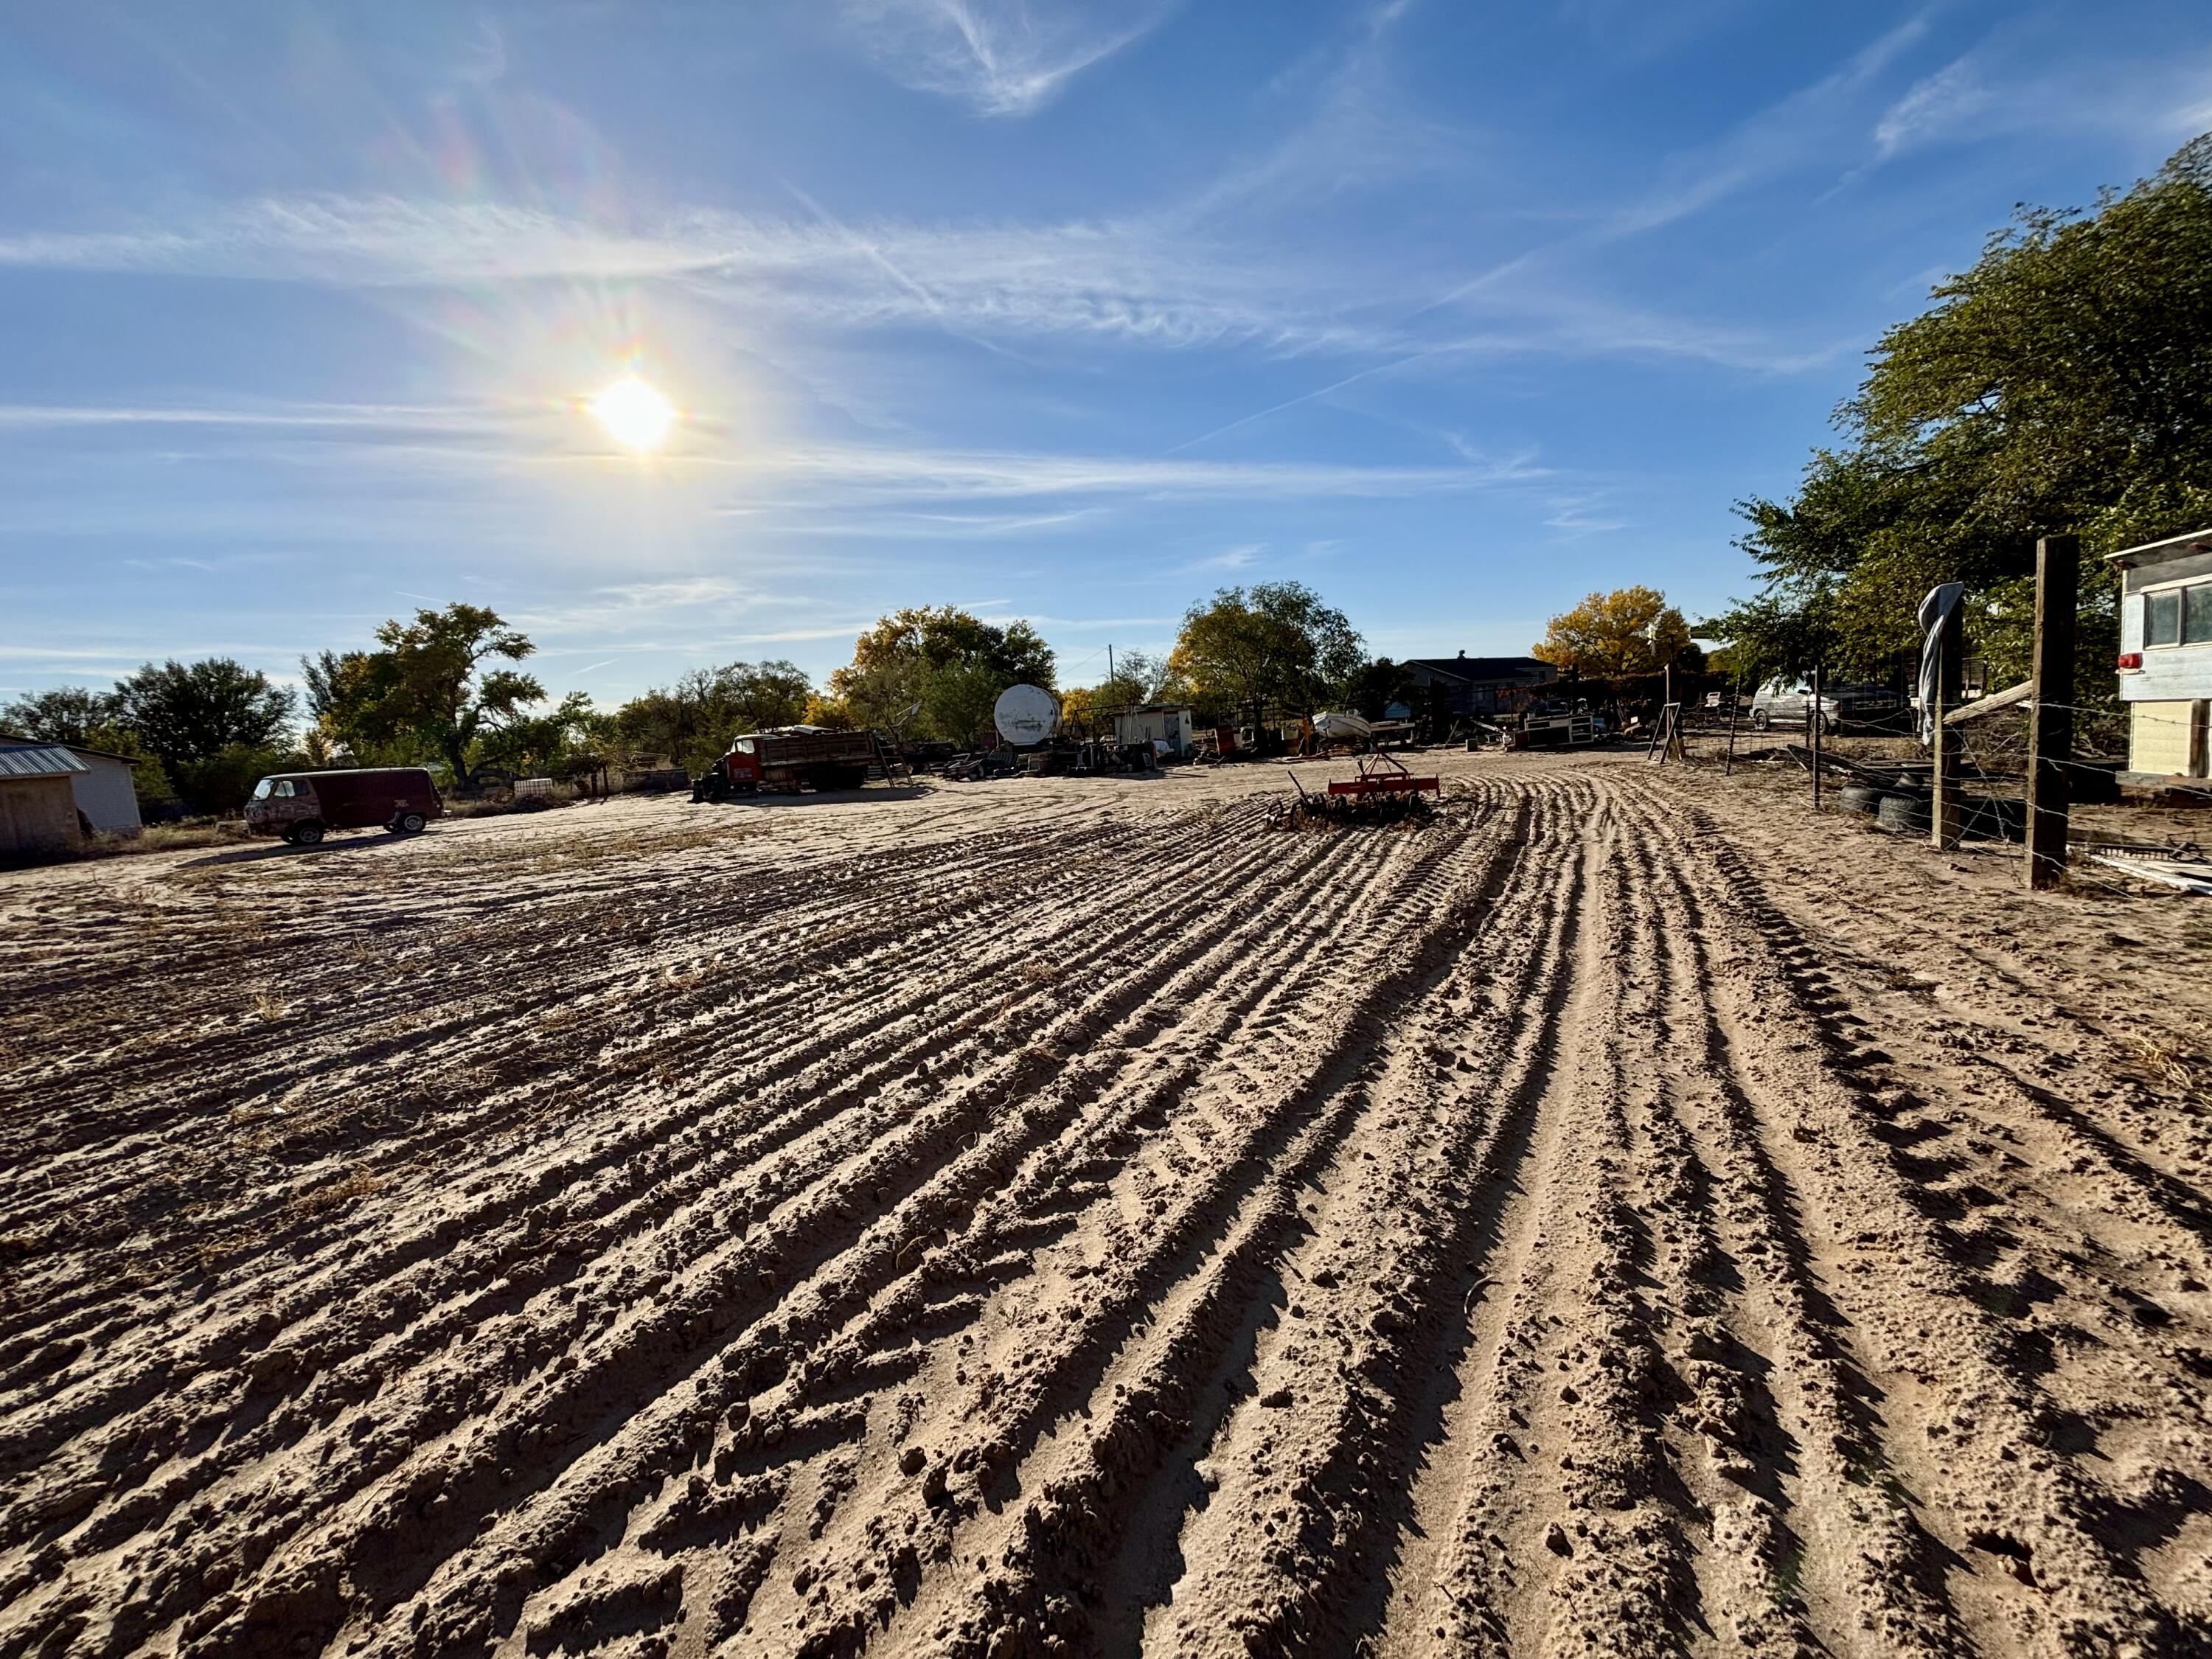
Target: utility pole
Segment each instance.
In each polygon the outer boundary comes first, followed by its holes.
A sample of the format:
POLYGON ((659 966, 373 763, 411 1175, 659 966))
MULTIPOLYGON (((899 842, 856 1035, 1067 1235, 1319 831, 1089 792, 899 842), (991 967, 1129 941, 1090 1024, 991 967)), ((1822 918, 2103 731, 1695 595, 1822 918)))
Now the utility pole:
POLYGON ((1960 702, 1963 675, 1961 607, 1954 607, 1939 627, 1931 742, 1934 757, 1931 809, 1931 844, 1939 850, 1952 850, 1960 844, 1960 812, 1955 772, 1958 752, 1957 739, 1944 718, 1960 702))
POLYGON ((1109 641, 1107 646, 1107 653, 1109 657, 1109 686, 1114 681, 1115 677, 1112 647, 1109 641))
POLYGON ((2030 890, 2055 887, 2066 866, 2073 743, 2074 647, 2080 558, 2078 538, 2062 534, 2039 540, 2026 828, 2026 883, 2030 890))
POLYGON ((1741 702, 1741 678, 1738 673, 1734 681, 1731 688, 1727 752, 1724 763, 1724 776, 1731 775, 1737 732, 1738 708, 1741 702))

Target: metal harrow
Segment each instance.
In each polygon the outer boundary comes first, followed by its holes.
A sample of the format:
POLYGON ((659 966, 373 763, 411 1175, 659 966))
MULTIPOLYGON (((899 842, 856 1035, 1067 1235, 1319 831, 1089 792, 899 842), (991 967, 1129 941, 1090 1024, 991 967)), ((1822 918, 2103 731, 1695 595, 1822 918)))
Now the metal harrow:
POLYGON ((1308 791, 1293 773, 1289 775, 1297 795, 1282 822, 1291 828, 1320 824, 1369 825, 1426 817, 1431 806, 1425 796, 1441 794, 1440 777, 1414 775, 1392 754, 1378 752, 1361 757, 1354 778, 1328 781, 1322 791, 1308 791))

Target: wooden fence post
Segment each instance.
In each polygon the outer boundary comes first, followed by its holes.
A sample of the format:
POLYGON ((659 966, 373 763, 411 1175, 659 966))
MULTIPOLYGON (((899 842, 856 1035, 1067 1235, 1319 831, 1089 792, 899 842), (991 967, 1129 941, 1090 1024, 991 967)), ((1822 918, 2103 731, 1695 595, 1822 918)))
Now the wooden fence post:
POLYGON ((2037 545, 2037 591, 2027 790, 2026 884, 2031 890, 2054 887, 2066 867, 2073 745, 2074 647, 2080 559, 2078 538, 2071 534, 2043 538, 2037 545))

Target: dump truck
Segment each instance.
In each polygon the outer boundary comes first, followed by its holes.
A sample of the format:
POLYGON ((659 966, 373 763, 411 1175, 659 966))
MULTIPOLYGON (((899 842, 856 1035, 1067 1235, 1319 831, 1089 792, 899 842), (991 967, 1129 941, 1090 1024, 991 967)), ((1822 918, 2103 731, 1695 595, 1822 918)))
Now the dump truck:
POLYGON ((733 795, 777 791, 799 792, 804 785, 820 792, 859 788, 872 768, 884 763, 879 740, 871 730, 839 730, 801 725, 744 734, 691 785, 694 802, 725 800, 733 795))

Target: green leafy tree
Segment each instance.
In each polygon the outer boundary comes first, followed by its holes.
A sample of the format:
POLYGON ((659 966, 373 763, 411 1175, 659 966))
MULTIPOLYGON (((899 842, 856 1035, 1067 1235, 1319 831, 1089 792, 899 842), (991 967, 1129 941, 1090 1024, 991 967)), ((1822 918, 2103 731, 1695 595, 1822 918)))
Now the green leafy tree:
POLYGON ((301 660, 307 706, 313 723, 303 740, 303 748, 317 766, 391 766, 426 764, 441 759, 437 749, 416 732, 394 726, 380 718, 385 676, 390 665, 374 652, 325 652, 301 660))
POLYGON ((121 702, 116 693, 81 687, 58 687, 42 692, 24 694, 0 708, 0 730, 46 743, 90 744, 93 732, 113 727, 120 724, 121 702))
POLYGON ((150 663, 116 685, 117 722, 132 731, 161 762, 189 802, 194 799, 185 775, 191 768, 231 749, 274 750, 283 745, 297 706, 297 694, 229 658, 211 658, 188 665, 172 659, 157 667, 150 663))
POLYGON ((731 738, 745 732, 799 723, 805 719, 813 689, 805 672, 785 659, 755 663, 738 661, 718 667, 691 670, 666 688, 655 688, 627 702, 613 715, 613 730, 618 739, 634 748, 665 752, 696 771, 727 749, 731 738))
POLYGON ((557 704, 542 711, 522 710, 484 734, 478 742, 478 771, 494 765, 519 775, 569 777, 580 756, 595 752, 613 727, 612 720, 599 714, 587 693, 569 692, 557 704))
POLYGON ((922 684, 921 716, 925 727, 950 740, 963 743, 973 740, 991 723, 997 700, 1010 684, 1018 683, 1000 669, 980 659, 965 658, 932 669, 922 684))
POLYGON ((1363 665, 1346 680, 1343 696, 1354 711, 1372 720, 1385 718, 1386 711, 1394 702, 1411 707, 1413 689, 1412 670, 1386 657, 1382 657, 1363 665))
POLYGON ((1249 709, 1257 721, 1269 702, 1311 712, 1350 680, 1365 662, 1362 640, 1341 611, 1326 605, 1316 592, 1296 580, 1218 590, 1209 603, 1193 605, 1187 613, 1169 662, 1170 670, 1198 702, 1219 710, 1249 709))
POLYGON ((490 763, 479 746, 525 721, 547 695, 536 678, 496 663, 522 661, 535 652, 534 645, 489 609, 457 602, 441 611, 419 610, 412 622, 389 621, 377 629, 377 651, 330 655, 304 665, 312 707, 327 736, 359 758, 392 744, 415 748, 444 763, 457 787, 470 787, 477 764, 490 763))
POLYGON ((2089 555, 2078 633, 2079 700, 2111 700, 2117 613, 2112 579, 2095 556, 2212 520, 2212 135, 2205 135, 2126 192, 2104 191, 2088 211, 2028 208, 1990 240, 1974 266, 1935 288, 1932 307, 1881 337, 1862 386, 1837 412, 1844 445, 1815 453, 1794 498, 1740 503, 1748 530, 1739 544, 1765 568, 1765 592, 1719 619, 1737 663, 1773 672, 1801 671, 1821 660, 1833 672, 1871 677, 1917 643, 1917 606, 1928 587, 1953 579, 1968 585, 1970 633, 1998 675, 2024 678, 2032 618, 2033 543, 2043 533, 2078 532, 2089 555))
POLYGON ((176 763, 171 770, 178 794, 191 811, 204 815, 230 814, 240 811, 258 780, 270 773, 297 769, 305 757, 288 747, 265 744, 233 743, 210 754, 176 763))
POLYGON ((1053 689, 1055 659, 1050 647, 1026 621, 994 624, 955 607, 908 608, 886 617, 857 640, 853 662, 830 675, 825 702, 839 706, 854 724, 888 728, 896 726, 908 736, 932 736, 960 744, 974 740, 988 723, 992 705, 1006 687, 1021 682, 1053 689))

